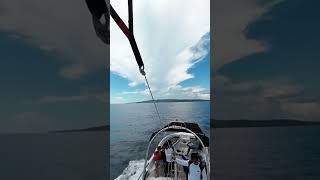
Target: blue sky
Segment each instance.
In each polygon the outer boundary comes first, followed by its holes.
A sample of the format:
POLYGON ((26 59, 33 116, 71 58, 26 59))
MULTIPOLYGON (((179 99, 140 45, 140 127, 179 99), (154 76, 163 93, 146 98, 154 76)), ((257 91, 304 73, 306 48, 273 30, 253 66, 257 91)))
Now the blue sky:
MULTIPOLYGON (((217 119, 263 119, 286 118, 305 120, 320 120, 319 76, 319 58, 318 43, 320 39, 318 1, 280 0, 263 1, 249 0, 242 1, 226 0, 216 1, 213 11, 213 26, 215 57, 214 64, 210 64, 208 44, 211 40, 205 37, 209 30, 209 12, 204 10, 199 14, 199 9, 207 9, 208 5, 191 0, 182 4, 184 8, 194 7, 187 17, 180 10, 173 10, 179 3, 171 5, 172 9, 166 9, 168 1, 160 0, 151 4, 144 1, 140 4, 136 4, 136 18, 135 35, 146 66, 146 71, 156 98, 168 98, 173 97, 184 98, 207 97, 209 89, 209 64, 215 72, 215 98, 214 113, 217 119), (197 26, 189 22, 198 22, 197 26), (200 57, 201 61, 194 61, 200 57)), ((73 1, 65 1, 66 5, 62 7, 54 2, 46 2, 34 0, 23 2, 4 0, 2 4, 3 12, 0 16, 0 70, 1 87, 0 132, 36 132, 57 129, 79 128, 104 124, 106 117, 106 81, 108 65, 108 47, 103 45, 97 38, 92 27, 90 15, 84 2, 75 5, 73 1), (72 7, 75 13, 71 14, 68 7, 72 7)), ((149 95, 145 93, 146 88, 131 53, 131 49, 127 40, 120 31, 115 32, 110 41, 118 39, 112 48, 116 48, 121 51, 112 51, 110 60, 111 66, 111 98, 121 97, 113 102, 115 103, 150 99, 149 95), (124 60, 119 62, 117 58, 124 60)), ((120 15, 125 18, 126 10, 119 8, 119 4, 114 4, 120 15)))
MULTIPOLYGON (((145 70, 152 90, 156 99, 165 99, 169 98, 186 99, 209 99, 210 95, 210 45, 210 1, 197 1, 193 0, 172 2, 164 0, 157 0, 150 3, 145 0, 134 2, 134 13, 135 35, 145 66, 145 70), (189 13, 185 13, 187 9, 189 13)), ((144 79, 139 73, 129 42, 112 20, 110 28, 111 38, 110 52, 111 50, 110 65, 111 72, 110 97, 111 103, 123 103, 147 100, 151 98, 144 84, 144 79)), ((127 8, 126 1, 111 1, 115 9, 125 22, 127 22, 127 8)))
MULTIPOLYGON (((0 16, 0 48, 1 60, 0 64, 1 74, 0 132, 41 132, 49 130, 83 128, 106 124, 108 103, 107 80, 109 76, 109 68, 113 70, 114 75, 110 77, 112 82, 117 81, 123 82, 109 92, 120 91, 128 94, 140 90, 145 90, 141 77, 137 72, 137 67, 133 58, 129 58, 128 71, 117 71, 114 61, 110 60, 112 64, 110 68, 108 63, 109 47, 104 45, 96 36, 92 24, 91 16, 84 1, 77 3, 70 0, 64 1, 64 7, 58 3, 34 0, 20 2, 4 0, 0 6, 3 10, 0 16), (130 78, 123 78, 124 72, 128 74, 130 78), (71 6, 73 14, 69 12, 71 6), (128 87, 128 83, 133 86, 128 87)), ((147 74, 157 98, 163 83, 171 84, 172 92, 180 91, 208 95, 208 78, 209 69, 208 48, 206 44, 210 40, 205 36, 209 31, 208 18, 204 18, 195 29, 189 32, 180 30, 190 26, 185 20, 178 21, 174 27, 181 27, 174 31, 163 25, 170 21, 165 21, 161 24, 152 24, 154 19, 142 18, 144 11, 135 9, 136 17, 142 21, 135 22, 136 38, 143 56, 149 56, 145 60, 147 74), (179 76, 171 75, 173 81, 163 81, 158 78, 163 71, 158 71, 155 66, 162 67, 166 61, 157 61, 160 54, 169 57, 176 55, 182 60, 188 60, 183 63, 173 63, 166 73, 175 73, 174 67, 180 71, 179 76), (152 32, 144 29, 149 22, 154 27, 162 25, 161 33, 155 32, 156 36, 147 36, 142 32, 152 32), (148 47, 167 49, 168 55, 158 51, 154 51, 155 57, 148 47), (170 32, 176 37, 176 41, 168 42, 170 32), (166 37, 161 41, 155 41, 154 37, 162 37, 166 37), (207 67, 208 71, 203 72, 201 67, 207 67), (176 68, 183 64, 182 69, 176 68), (151 47, 154 42, 158 43, 151 47), (202 61, 193 62, 197 59, 202 61), (191 78, 193 74, 196 78, 191 78)), ((148 10, 151 15, 153 11, 158 11, 157 6, 167 10, 169 1, 154 1, 154 5, 148 10)), ((190 17, 200 18, 194 15, 205 5, 190 1, 184 8, 195 6, 194 11, 190 13, 190 17)), ((120 39, 120 43, 128 44, 126 39, 120 39)), ((158 14, 153 14, 155 18, 164 19, 158 14)), ((128 46, 120 49, 129 48, 126 52, 132 52, 128 46)), ((184 17, 180 15, 176 14, 177 19, 184 17)), ((208 17, 207 12, 200 15, 208 17)), ((149 98, 144 95, 140 98, 149 98)))

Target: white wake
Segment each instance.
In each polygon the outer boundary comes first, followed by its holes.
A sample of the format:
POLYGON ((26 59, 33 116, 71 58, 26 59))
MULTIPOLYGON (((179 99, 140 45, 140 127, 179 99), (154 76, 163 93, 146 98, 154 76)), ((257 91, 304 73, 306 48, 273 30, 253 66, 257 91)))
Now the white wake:
POLYGON ((129 164, 124 170, 121 175, 116 178, 115 180, 137 180, 140 176, 143 171, 144 163, 144 159, 140 160, 134 160, 129 162, 129 164))

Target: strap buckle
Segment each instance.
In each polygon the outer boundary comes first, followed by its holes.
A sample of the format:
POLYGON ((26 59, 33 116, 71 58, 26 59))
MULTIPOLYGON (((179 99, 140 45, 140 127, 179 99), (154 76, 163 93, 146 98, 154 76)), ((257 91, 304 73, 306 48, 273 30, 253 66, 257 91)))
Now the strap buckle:
POLYGON ((143 66, 140 68, 139 69, 140 72, 144 77, 146 74, 144 70, 144 67, 143 66))

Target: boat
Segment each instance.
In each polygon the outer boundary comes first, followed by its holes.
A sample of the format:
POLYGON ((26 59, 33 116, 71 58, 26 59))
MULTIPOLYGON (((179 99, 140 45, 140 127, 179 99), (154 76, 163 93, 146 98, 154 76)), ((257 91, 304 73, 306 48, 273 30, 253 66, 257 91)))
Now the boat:
MULTIPOLYGON (((206 168, 204 172, 202 168, 201 171, 205 173, 206 178, 202 178, 202 180, 210 180, 210 167, 209 144, 209 139, 202 131, 198 124, 196 123, 177 121, 173 121, 171 122, 155 132, 151 135, 147 149, 143 170, 138 180, 166 180, 170 179, 179 180, 187 180, 187 175, 182 166, 175 161, 169 163, 167 171, 169 173, 164 174, 164 168, 167 163, 162 163, 158 166, 159 174, 155 173, 156 169, 155 162, 153 159, 153 152, 150 157, 149 151, 159 135, 164 133, 166 134, 156 145, 162 147, 166 144, 173 148, 172 157, 175 159, 184 158, 190 160, 193 155, 195 155, 200 158, 201 165, 206 168)), ((140 72, 144 77, 148 88, 160 122, 161 124, 161 119, 147 78, 143 61, 133 33, 133 5, 132 7, 133 0, 128 0, 128 27, 123 21, 110 4, 110 15, 129 41, 137 64, 140 72)), ((97 35, 104 43, 109 44, 109 19, 104 23, 100 22, 102 17, 107 17, 109 11, 105 2, 105 0, 96 0, 94 1, 86 0, 87 5, 92 15, 94 27, 97 35)))
POLYGON ((206 170, 207 179, 210 179, 210 165, 209 142, 209 138, 203 133, 201 129, 197 123, 184 122, 176 121, 172 121, 167 125, 153 133, 150 138, 145 157, 145 161, 143 171, 139 179, 146 180, 165 180, 169 179, 178 180, 187 180, 187 175, 184 170, 183 166, 180 165, 174 161, 168 166, 167 175, 165 173, 165 163, 160 163, 159 170, 158 169, 159 175, 156 174, 156 169, 155 162, 153 159, 153 155, 154 154, 150 155, 150 149, 152 145, 159 135, 165 133, 166 135, 161 139, 157 145, 161 147, 165 144, 169 142, 174 150, 172 155, 176 158, 183 157, 190 160, 192 154, 197 154, 200 158, 202 163, 205 164, 206 170))

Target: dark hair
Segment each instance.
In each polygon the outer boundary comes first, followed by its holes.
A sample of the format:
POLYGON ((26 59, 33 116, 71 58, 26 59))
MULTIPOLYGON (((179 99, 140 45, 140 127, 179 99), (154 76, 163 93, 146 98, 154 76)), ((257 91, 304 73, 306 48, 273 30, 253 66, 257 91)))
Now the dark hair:
POLYGON ((167 145, 165 142, 163 145, 164 148, 168 146, 167 145))
POLYGON ((192 153, 191 156, 191 160, 200 160, 200 158, 198 154, 196 153, 192 153))

